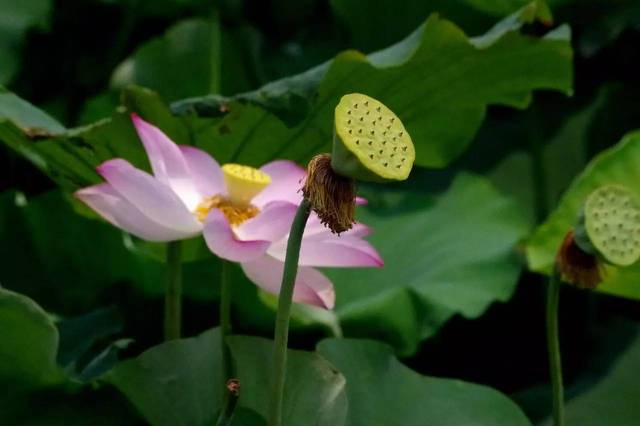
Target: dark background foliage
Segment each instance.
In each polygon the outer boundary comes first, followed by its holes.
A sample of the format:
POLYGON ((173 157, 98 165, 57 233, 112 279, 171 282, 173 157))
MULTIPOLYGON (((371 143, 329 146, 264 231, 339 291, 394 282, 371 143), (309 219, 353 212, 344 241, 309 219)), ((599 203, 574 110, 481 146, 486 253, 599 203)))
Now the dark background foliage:
MULTIPOLYGON (((345 49, 357 49, 366 53, 381 49, 407 36, 433 11, 459 25, 468 35, 479 35, 524 2, 494 2, 478 0, 433 1, 307 0, 222 0, 214 7, 206 0, 66 0, 48 1, 22 0, 45 11, 18 30, 0 22, 0 46, 12 55, 12 62, 0 63, 0 84, 44 110, 69 127, 80 126, 110 115, 120 100, 113 70, 147 44, 183 19, 209 19, 217 15, 222 23, 220 92, 226 96, 257 89, 271 81, 303 71, 329 59, 345 49)), ((551 1, 555 22, 571 25, 574 54, 574 96, 567 97, 560 93, 536 92, 532 104, 524 110, 493 106, 466 153, 445 170, 416 170, 409 185, 435 194, 448 187, 459 170, 489 176, 500 190, 518 200, 533 224, 544 219, 572 178, 592 156, 616 143, 626 132, 640 127, 640 5, 633 1, 551 1), (519 152, 540 152, 569 140, 582 146, 584 156, 574 156, 567 148, 552 150, 546 153, 546 170, 516 175, 503 168, 506 161, 519 152), (549 200, 536 191, 535 177, 540 175, 553 191, 549 200)), ((162 268, 149 259, 134 259, 122 253, 120 233, 75 215, 46 175, 5 146, 0 146, 0 216, 2 248, 2 285, 30 296, 49 311, 69 319, 106 306, 110 324, 120 324, 97 334, 92 345, 98 349, 119 336, 136 339, 121 355, 132 356, 161 341, 157 320, 161 315, 161 289, 153 286, 162 279, 162 268), (58 239, 67 239, 61 265, 49 259, 47 249, 60 250, 58 239), (37 226, 45 226, 50 235, 35 241, 23 237, 37 226), (24 199, 35 200, 36 206, 26 217, 14 205, 24 199), (113 277, 95 276, 93 272, 105 269, 95 264, 109 263, 113 277), (143 287, 129 285, 133 272, 142 277, 143 287), (83 253, 95 253, 98 244, 100 258, 83 257, 83 253)), ((514 297, 506 303, 493 304, 481 318, 470 320, 457 315, 402 362, 421 373, 456 378, 492 386, 514 397, 532 420, 542 420, 548 412, 546 349, 544 334, 544 290, 542 276, 523 271, 514 297)), ((560 322, 566 379, 570 397, 597 382, 636 334, 632 322, 640 321, 639 302, 567 288, 563 289, 560 322)), ((186 335, 194 335, 216 324, 215 288, 189 288, 185 308, 186 335)), ((204 94, 207 89, 189 81, 198 64, 188 64, 179 76, 186 81, 177 93, 160 91, 167 101, 204 94)), ((297 332, 293 337, 294 347, 311 349, 327 329, 316 327, 297 332)), ((186 272, 215 283, 217 264, 195 265, 186 272)), ((269 336, 270 330, 242 323, 242 307, 238 308, 239 332, 269 336)), ((0 14, 23 13, 10 1, 0 1, 0 14)), ((531 34, 543 34, 547 29, 541 23, 524 29, 531 34)))

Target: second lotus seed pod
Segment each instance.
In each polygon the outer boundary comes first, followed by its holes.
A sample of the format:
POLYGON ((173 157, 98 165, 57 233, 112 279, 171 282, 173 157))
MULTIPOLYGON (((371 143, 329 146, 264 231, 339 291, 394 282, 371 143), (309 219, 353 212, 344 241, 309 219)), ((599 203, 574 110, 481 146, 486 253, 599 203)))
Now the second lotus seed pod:
POLYGON ((599 188, 591 193, 584 204, 584 230, 591 244, 609 262, 618 266, 628 266, 640 259, 640 203, 634 193, 624 186, 614 185, 608 185, 599 188))

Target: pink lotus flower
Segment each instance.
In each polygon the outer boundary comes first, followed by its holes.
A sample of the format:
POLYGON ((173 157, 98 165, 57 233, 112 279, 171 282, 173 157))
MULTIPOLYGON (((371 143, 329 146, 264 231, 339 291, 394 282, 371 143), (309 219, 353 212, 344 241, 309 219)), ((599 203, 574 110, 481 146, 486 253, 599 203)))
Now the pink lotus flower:
MULTIPOLYGON (((74 195, 94 210, 110 223, 144 240, 165 242, 190 238, 202 233, 210 250, 219 257, 240 263, 247 276, 255 283, 266 291, 277 294, 282 277, 288 232, 297 208, 302 199, 299 190, 306 171, 291 161, 273 161, 258 169, 230 163, 222 167, 204 151, 190 146, 176 145, 161 130, 132 113, 132 119, 150 161, 153 175, 136 168, 124 159, 110 159, 96 168, 98 172, 107 182, 78 190, 74 195)), ((383 263, 375 249, 363 238, 370 232, 366 226, 360 224, 338 237, 324 227, 313 213, 304 233, 294 296, 294 300, 330 309, 334 306, 335 295, 331 281, 313 267, 380 267, 383 263)))

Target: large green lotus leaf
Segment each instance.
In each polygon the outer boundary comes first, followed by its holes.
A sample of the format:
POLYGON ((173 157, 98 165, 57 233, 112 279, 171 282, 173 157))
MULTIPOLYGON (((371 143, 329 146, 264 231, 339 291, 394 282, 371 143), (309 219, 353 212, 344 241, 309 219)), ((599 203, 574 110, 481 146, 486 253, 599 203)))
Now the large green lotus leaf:
POLYGON ((14 392, 18 389, 43 387, 60 383, 64 380, 64 375, 56 363, 59 335, 51 317, 39 306, 29 298, 0 287, 0 330, 2 330, 0 349, 0 394, 7 392, 14 392))
POLYGON ((456 380, 422 376, 406 367, 397 360, 388 346, 372 341, 348 339, 325 339, 318 344, 318 352, 334 365, 347 379, 346 391, 349 407, 346 425, 353 426, 383 426, 399 424, 410 426, 416 425, 451 426, 467 425, 472 426, 509 426, 532 425, 514 402, 494 389, 479 385, 456 380))
MULTIPOLYGON (((556 253, 566 233, 574 227, 586 197, 594 190, 602 185, 617 184, 626 186, 640 196, 640 188, 637 184, 640 180, 640 132, 632 132, 627 135, 615 146, 603 152, 594 158, 574 181, 562 198, 555 210, 541 226, 536 230, 527 243, 527 256, 530 268, 535 271, 548 274, 552 271, 556 253)), ((640 275, 640 265, 636 264, 629 267, 617 269, 608 268, 604 282, 598 287, 598 291, 635 299, 640 299, 640 286, 637 279, 640 275)))
MULTIPOLYGON (((347 399, 345 393, 345 377, 317 353, 289 349, 288 353, 287 370, 283 407, 283 426, 296 426, 302 424, 311 424, 321 426, 337 426, 344 425, 347 409, 347 399)), ((237 370, 237 374, 241 384, 241 391, 238 405, 259 414, 266 419, 269 411, 269 386, 272 368, 273 341, 261 338, 240 336, 229 337, 229 343, 237 370)))
MULTIPOLYGON (((607 425, 624 426, 634 426, 640 423, 640 406, 638 402, 640 398, 640 388, 637 373, 640 369, 640 334, 638 334, 631 345, 619 356, 604 377, 597 383, 586 391, 565 402, 566 425, 595 426, 607 425)), ((549 419, 543 425, 551 425, 553 421, 549 419)))
POLYGON ((528 233, 528 224, 516 203, 498 193, 485 179, 470 175, 461 175, 454 181, 449 189, 434 202, 423 195, 413 195, 403 199, 391 192, 389 200, 377 200, 374 194, 370 197, 370 205, 362 209, 359 219, 374 230, 369 240, 379 251, 385 263, 383 269, 335 269, 328 272, 336 287, 337 296, 336 309, 345 335, 373 337, 389 342, 405 354, 413 352, 420 340, 436 332, 452 315, 459 314, 471 319, 481 315, 492 302, 509 300, 514 290, 522 266, 516 251, 516 244, 528 233))
POLYGON ((355 51, 342 52, 333 60, 299 75, 271 83, 257 91, 227 99, 216 96, 184 101, 174 105, 174 111, 185 114, 220 115, 220 109, 228 112, 223 120, 211 128, 203 126, 196 136, 196 142, 222 160, 258 164, 274 157, 281 157, 306 161, 316 153, 331 150, 333 109, 343 94, 356 91, 366 93, 381 100, 401 117, 416 144, 416 163, 421 166, 444 167, 461 153, 472 138, 482 121, 488 104, 498 104, 521 108, 528 106, 533 89, 546 89, 571 92, 571 52, 568 27, 561 27, 542 38, 532 38, 518 32, 523 23, 533 21, 541 12, 534 2, 498 24, 481 37, 470 38, 451 22, 434 15, 406 39, 391 47, 367 56, 355 51), (233 100, 245 100, 269 109, 239 104, 233 100), (287 121, 286 125, 268 111, 273 111, 287 121), (288 114, 291 110, 300 112, 297 118, 288 114))
MULTIPOLYGON (((562 27, 542 38, 526 36, 517 32, 523 23, 533 20, 539 12, 534 3, 501 22, 481 37, 470 39, 455 25, 435 15, 406 39, 391 47, 368 56, 352 51, 342 53, 332 61, 302 74, 269 84, 258 91, 227 99, 216 97, 184 102, 175 106, 175 110, 186 115, 180 119, 173 118, 157 96, 151 92, 135 88, 125 91, 123 100, 128 109, 137 112, 160 127, 176 142, 194 144, 206 150, 222 163, 233 161, 257 166, 276 158, 287 158, 304 162, 318 152, 330 150, 334 106, 342 94, 353 91, 362 91, 379 98, 396 111, 405 122, 417 145, 418 165, 442 167, 457 156, 470 141, 483 119, 487 105, 496 104, 523 107, 529 103, 532 90, 544 88, 571 91, 571 54, 567 28, 562 27), (193 117, 193 111, 213 118, 193 117)), ((117 111, 112 117, 81 128, 65 130, 43 112, 5 92, 0 99, 0 139, 33 162, 67 191, 100 181, 94 167, 109 158, 122 157, 139 167, 148 168, 148 161, 127 115, 117 111)))
MULTIPOLYGON (((113 384, 129 399, 152 425, 181 425, 196 426, 213 424, 221 407, 222 395, 220 362, 221 360, 219 329, 213 329, 196 337, 165 343, 151 349, 134 359, 123 362, 102 378, 106 381, 113 384)), ((288 385, 290 390, 285 398, 285 425, 313 424, 338 426, 343 423, 333 421, 344 417, 346 402, 342 393, 344 389, 344 378, 325 360, 313 353, 290 350, 288 358, 288 385)), ((241 387, 238 409, 243 413, 233 424, 256 425, 263 422, 258 415, 266 417, 268 399, 269 367, 272 351, 272 341, 249 337, 233 336, 229 340, 241 387), (257 413, 258 423, 246 421, 247 413, 257 413)))

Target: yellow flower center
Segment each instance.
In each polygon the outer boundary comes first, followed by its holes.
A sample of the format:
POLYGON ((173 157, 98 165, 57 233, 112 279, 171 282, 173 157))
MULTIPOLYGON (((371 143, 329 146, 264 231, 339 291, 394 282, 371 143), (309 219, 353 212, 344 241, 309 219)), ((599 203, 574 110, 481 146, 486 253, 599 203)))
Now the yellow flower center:
POLYGON ((219 209, 225 216, 232 226, 237 226, 245 221, 254 217, 259 213, 259 209, 253 205, 243 206, 234 205, 229 199, 216 194, 215 196, 205 198, 197 207, 195 211, 196 217, 200 222, 204 222, 210 211, 215 208, 219 209))
POLYGON ((272 182, 269 175, 261 171, 248 166, 236 164, 226 164, 222 168, 227 191, 227 197, 217 195, 205 198, 196 208, 194 213, 199 221, 203 222, 206 218, 211 210, 215 208, 219 209, 225 216, 232 226, 237 226, 245 221, 254 217, 261 211, 249 202, 272 182))

